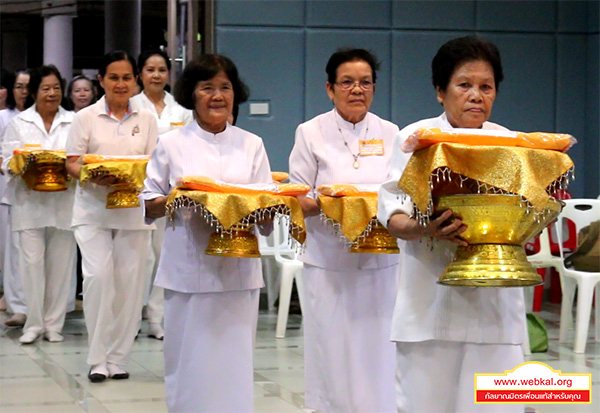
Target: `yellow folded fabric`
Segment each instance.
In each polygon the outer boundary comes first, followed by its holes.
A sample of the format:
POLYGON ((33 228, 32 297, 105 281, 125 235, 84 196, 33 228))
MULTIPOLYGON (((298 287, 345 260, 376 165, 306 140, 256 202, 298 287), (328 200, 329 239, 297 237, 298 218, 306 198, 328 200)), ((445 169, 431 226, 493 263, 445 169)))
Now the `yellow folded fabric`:
POLYGON ((470 129, 460 129, 420 128, 405 141, 402 146, 402 150, 407 153, 414 152, 432 145, 440 143, 453 143, 469 145, 488 146, 525 147, 523 148, 553 150, 565 152, 577 142, 575 138, 568 134, 563 134, 539 132, 530 133, 496 130, 470 129))
POLYGON ((20 175, 25 173, 29 167, 37 162, 54 162, 65 163, 66 159, 66 150, 47 150, 39 149, 39 147, 26 147, 24 148, 18 148, 13 151, 13 156, 9 162, 9 171, 14 175, 20 175))
POLYGON ((90 164, 108 162, 127 162, 148 161, 151 157, 148 155, 143 155, 121 156, 112 156, 92 154, 83 154, 83 164, 90 164))
POLYGON ((306 235, 303 212, 296 197, 270 193, 227 193, 211 191, 203 191, 179 188, 174 188, 168 196, 167 207, 168 214, 172 216, 175 210, 181 208, 200 208, 207 216, 207 220, 222 230, 230 230, 232 226, 241 223, 252 223, 264 216, 265 214, 273 216, 277 213, 290 216, 290 235, 300 243, 304 243, 306 235))
POLYGON ((310 186, 299 184, 276 184, 278 183, 269 184, 234 185, 215 180, 211 178, 202 176, 185 176, 178 179, 177 186, 180 188, 200 191, 233 194, 277 194, 291 196, 299 196, 306 195, 310 189, 310 186))
POLYGON ((376 218, 377 214, 377 193, 370 193, 366 196, 361 195, 355 196, 336 196, 320 195, 319 198, 322 214, 327 218, 338 224, 340 232, 351 242, 355 242, 369 227, 371 220, 376 218))
POLYGON ((82 165, 80 176, 80 182, 83 186, 91 179, 95 177, 108 176, 113 176, 119 180, 115 185, 124 186, 122 185, 130 186, 138 190, 143 188, 143 184, 146 176, 146 167, 148 162, 147 158, 133 159, 98 162, 94 162, 82 165))
POLYGON ((365 197, 377 197, 378 186, 372 186, 366 185, 360 186, 348 184, 326 184, 318 187, 317 190, 320 194, 332 197, 340 197, 351 196, 356 197, 360 196, 365 197))
POLYGON ((272 177, 274 181, 278 182, 282 182, 288 179, 289 178, 289 174, 286 172, 272 172, 272 177))
POLYGON ((425 215, 432 210, 432 192, 436 195, 459 193, 477 193, 482 187, 520 195, 526 200, 539 212, 544 209, 552 192, 567 181, 574 164, 568 155, 559 151, 534 149, 518 147, 486 146, 478 146, 450 143, 439 143, 413 153, 398 184, 398 188, 410 196, 420 212, 425 215), (464 185, 466 179, 474 180, 476 185, 472 188, 464 185))

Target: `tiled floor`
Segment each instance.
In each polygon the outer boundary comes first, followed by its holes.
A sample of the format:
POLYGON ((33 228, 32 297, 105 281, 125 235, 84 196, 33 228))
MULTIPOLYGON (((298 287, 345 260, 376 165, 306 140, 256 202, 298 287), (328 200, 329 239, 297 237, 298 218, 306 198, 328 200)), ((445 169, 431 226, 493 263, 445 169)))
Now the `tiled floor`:
MULTIPOLYGON (((162 342, 147 338, 143 332, 135 343, 128 370, 131 374, 131 379, 117 382, 108 380, 100 384, 91 384, 86 377, 88 367, 85 362, 87 349, 85 327, 81 313, 70 313, 65 326, 65 341, 61 343, 51 343, 39 341, 29 346, 21 346, 18 341, 20 329, 10 329, 0 333, 0 412, 166 412, 164 396, 163 375, 162 342)), ((276 315, 262 310, 259 319, 255 357, 255 411, 260 412, 292 412, 311 411, 303 408, 304 396, 303 361, 303 342, 300 316, 291 316, 286 339, 274 339, 276 315)), ((548 306, 539 315, 545 319, 549 328, 550 348, 547 353, 534 354, 530 359, 544 362, 564 373, 593 373, 593 405, 526 405, 525 412, 600 412, 600 343, 589 339, 585 355, 577 355, 572 352, 572 342, 566 345, 558 344, 558 306, 548 306)))

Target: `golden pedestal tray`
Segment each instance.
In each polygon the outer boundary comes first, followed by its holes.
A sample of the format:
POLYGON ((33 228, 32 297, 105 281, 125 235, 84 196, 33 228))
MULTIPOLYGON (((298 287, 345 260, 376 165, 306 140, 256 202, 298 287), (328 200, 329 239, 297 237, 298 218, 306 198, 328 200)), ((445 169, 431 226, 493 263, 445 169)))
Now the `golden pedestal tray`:
POLYGON ((63 191, 68 189, 67 181, 69 180, 65 165, 66 157, 64 150, 47 150, 35 149, 33 150, 20 148, 15 150, 9 164, 9 169, 12 174, 21 176, 28 188, 32 190, 44 192, 52 192, 63 191))
POLYGON ((211 234, 205 253, 206 255, 246 258, 257 258, 261 256, 256 235, 254 235, 254 224, 237 224, 232 227, 228 233, 221 231, 216 231, 211 234))
POLYGON ((242 258, 253 258, 260 257, 257 238, 254 234, 254 224, 267 217, 272 218, 276 215, 283 216, 290 220, 289 230, 291 236, 301 244, 305 242, 306 234, 302 210, 298 201, 295 196, 307 192, 309 188, 304 188, 298 193, 298 185, 276 185, 266 186, 264 190, 250 189, 224 184, 220 184, 203 177, 184 177, 177 188, 173 189, 169 195, 167 203, 167 214, 172 218, 176 209, 184 208, 192 209, 201 215, 216 230, 211 234, 205 254, 209 255, 242 258), (285 187, 291 190, 286 192, 293 195, 286 195, 285 187), (200 188, 205 190, 193 189, 200 188))
MULTIPOLYGON (((452 286, 497 287, 514 287, 538 285, 542 280, 526 258, 523 245, 555 219, 562 209, 562 203, 553 199, 552 194, 559 189, 564 189, 573 173, 573 163, 568 155, 559 151, 516 146, 475 145, 462 144, 456 130, 451 137, 453 143, 437 143, 414 152, 398 184, 399 189, 410 197, 414 204, 413 216, 421 223, 425 225, 433 214, 437 215, 447 209, 451 209, 456 217, 467 225, 467 231, 461 235, 470 245, 465 247, 459 245, 453 261, 440 278, 439 283, 452 286)), ((557 134, 555 142, 553 134, 543 134, 542 138, 528 135, 523 137, 531 140, 538 148, 547 144, 553 150, 559 142, 565 149, 572 140, 557 134)), ((493 142, 493 131, 485 131, 488 139, 493 142)), ((483 132, 474 130, 475 137, 483 132)), ((443 134, 438 134, 436 139, 443 139, 443 134)), ((504 132, 504 139, 510 135, 504 132)), ((469 135, 467 141, 475 138, 469 135)))
POLYGON ((562 202, 550 198, 547 205, 541 213, 537 213, 518 195, 490 194, 471 194, 441 196, 437 203, 436 211, 440 213, 450 208, 457 219, 461 219, 467 226, 467 230, 461 236, 470 244, 466 246, 458 246, 454 259, 439 280, 440 284, 456 286, 497 287, 508 287, 531 286, 542 284, 543 280, 527 259, 523 245, 557 218, 562 208, 562 202))
POLYGON ((322 219, 333 226, 334 230, 349 246, 349 252, 358 253, 399 254, 398 242, 377 219, 377 192, 362 192, 353 185, 324 185, 318 188, 322 219))
POLYGON ((81 168, 80 183, 84 185, 93 178, 99 177, 110 176, 118 179, 110 186, 114 189, 107 194, 107 198, 106 209, 130 208, 141 207, 138 196, 141 191, 145 177, 145 172, 149 157, 148 156, 114 157, 95 155, 84 155, 82 170, 81 168))

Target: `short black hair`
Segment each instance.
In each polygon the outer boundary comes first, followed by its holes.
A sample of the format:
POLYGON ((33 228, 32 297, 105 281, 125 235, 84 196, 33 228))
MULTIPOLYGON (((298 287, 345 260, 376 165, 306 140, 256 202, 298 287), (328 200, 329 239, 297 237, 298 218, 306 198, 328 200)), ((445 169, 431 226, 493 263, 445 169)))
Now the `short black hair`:
POLYGON ((135 60, 127 52, 118 50, 107 53, 103 56, 99 70, 99 75, 103 78, 106 74, 107 67, 112 63, 123 60, 127 61, 131 64, 133 71, 134 76, 138 76, 138 69, 135 60))
MULTIPOLYGON (((30 69, 21 69, 16 71, 12 77, 12 83, 7 87, 8 91, 6 103, 7 108, 12 109, 16 109, 16 102, 14 96, 14 88, 16 81, 17 77, 22 74, 30 75, 30 69)), ((31 102, 26 101, 25 106, 27 108, 27 104, 31 102)))
MULTIPOLYGON (((138 69, 140 73, 141 73, 145 65, 147 60, 151 57, 156 55, 164 59, 168 70, 171 71, 171 62, 167 53, 160 49, 154 48, 156 49, 149 49, 144 51, 139 55, 137 63, 138 69)), ((139 76, 137 82, 141 89, 143 90, 144 86, 142 81, 141 76, 139 76)))
POLYGON ((185 108, 195 110, 194 92, 198 82, 209 80, 216 76, 219 72, 223 71, 227 76, 232 85, 234 94, 234 107, 246 102, 249 96, 249 92, 248 88, 239 76, 237 68, 233 62, 228 58, 222 55, 216 54, 204 54, 188 63, 185 68, 182 74, 177 81, 174 90, 174 96, 177 102, 185 108))
POLYGON ((30 107, 34 102, 40 86, 43 79, 48 76, 53 75, 59 80, 61 91, 61 102, 64 95, 65 85, 65 81, 62 77, 57 67, 53 65, 44 65, 33 69, 30 73, 30 80, 28 86, 28 97, 25 106, 30 107))
POLYGON ((433 59, 431 64, 432 72, 432 82, 434 87, 439 89, 445 91, 454 72, 464 63, 475 61, 484 61, 490 64, 493 70, 496 90, 498 90, 500 82, 504 79, 500 54, 498 48, 492 43, 475 36, 466 36, 451 40, 442 45, 433 59))
POLYGON ((155 55, 162 57, 165 61, 168 70, 171 71, 171 62, 169 57, 167 53, 160 49, 157 48, 145 50, 139 55, 138 59, 137 64, 139 71, 141 71, 145 65, 147 60, 151 57, 155 55))
POLYGON ((364 61, 370 65, 372 72, 372 77, 373 83, 376 83, 376 78, 377 76, 376 71, 380 69, 380 64, 377 60, 376 56, 371 52, 364 49, 356 49, 346 48, 344 49, 340 49, 331 55, 325 69, 328 77, 328 82, 332 85, 336 83, 337 77, 337 70, 339 66, 347 62, 358 61, 364 61))
POLYGON ((8 90, 13 88, 15 79, 15 74, 3 68, 1 68, 0 71, 0 87, 4 88, 8 90))

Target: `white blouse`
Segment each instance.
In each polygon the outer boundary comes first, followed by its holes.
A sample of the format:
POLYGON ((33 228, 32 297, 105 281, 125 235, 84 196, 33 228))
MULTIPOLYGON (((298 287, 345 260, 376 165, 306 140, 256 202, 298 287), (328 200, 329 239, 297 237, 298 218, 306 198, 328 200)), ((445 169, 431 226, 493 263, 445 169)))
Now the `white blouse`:
MULTIPOLYGON (((523 292, 522 288, 475 288, 447 286, 437 284, 438 279, 452 260, 457 245, 446 241, 434 240, 433 247, 423 240, 405 241, 399 240, 400 255, 400 279, 393 319, 391 340, 401 342, 411 342, 431 340, 478 343, 501 344, 521 344, 523 340, 525 310, 523 292)), ((403 153, 399 146, 417 129, 423 127, 452 128, 445 114, 435 118, 422 120, 407 126, 398 133, 394 146, 391 171, 388 181, 380 188, 378 218, 386 226, 391 216, 398 213, 411 214, 413 205, 410 199, 403 200, 401 191, 397 189, 397 184, 411 155, 403 153)), ((506 128, 490 122, 484 122, 483 129, 507 130, 506 128)))
MULTIPOLYGON (((296 132, 295 143, 289 158, 290 181, 311 186, 314 189, 324 184, 380 184, 386 180, 390 165, 393 139, 398 130, 397 126, 369 112, 361 122, 354 124, 346 121, 334 110, 322 114, 298 126, 296 132), (359 150, 359 140, 382 139, 384 155, 358 156, 359 168, 354 168, 355 157, 359 150)), ((319 216, 305 217, 307 229, 306 249, 298 258, 305 263, 330 270, 348 270, 382 268, 397 264, 398 254, 358 254, 348 252, 348 248, 333 232, 332 228, 322 222, 319 216)), ((308 196, 317 198, 314 190, 308 196)))
POLYGON ((142 90, 142 92, 132 97, 130 101, 132 106, 141 109, 146 109, 152 112, 155 116, 157 120, 158 134, 161 135, 169 131, 189 124, 194 119, 192 110, 186 109, 177 103, 172 95, 165 91, 164 101, 165 106, 160 116, 158 115, 154 103, 150 101, 146 94, 142 90))
MULTIPOLYGON (((158 134, 156 121, 154 115, 146 110, 132 108, 131 113, 121 120, 109 114, 108 108, 104 96, 98 102, 79 111, 75 116, 67 142, 67 156, 80 156, 86 154, 111 155, 150 155, 155 146, 158 134)), ((140 229, 154 229, 154 226, 148 226, 144 222, 141 208, 106 209, 106 196, 114 188, 87 183, 82 188, 78 182, 78 188, 75 197, 72 226, 83 225, 92 225, 100 228, 133 230, 140 229)))
MULTIPOLYGON (((201 129, 196 121, 187 126, 162 135, 148 165, 144 190, 140 197, 142 201, 154 199, 170 193, 179 178, 192 175, 208 177, 233 184, 272 183, 270 166, 262 140, 258 136, 228 124, 223 133, 213 134, 201 129)), ((179 292, 194 293, 217 292, 260 288, 264 285, 261 270, 260 258, 235 258, 204 255, 212 229, 196 212, 181 208, 175 214, 174 221, 167 223, 155 285, 179 292)))
MULTIPOLYGON (((27 187, 21 176, 13 176, 9 178, 7 195, 8 201, 12 206, 11 219, 12 230, 15 231, 47 227, 53 227, 65 230, 70 229, 75 189, 75 184, 73 180, 69 181, 69 190, 56 192, 43 192, 31 190, 27 187)), ((60 107, 54 118, 49 133, 46 129, 42 118, 33 104, 33 106, 13 117, 5 131, 4 139, 2 145, 3 169, 7 171, 9 162, 13 156, 14 149, 23 147, 27 144, 39 145, 40 149, 58 150, 65 148, 68 133, 74 116, 73 112, 67 111, 60 107)))

